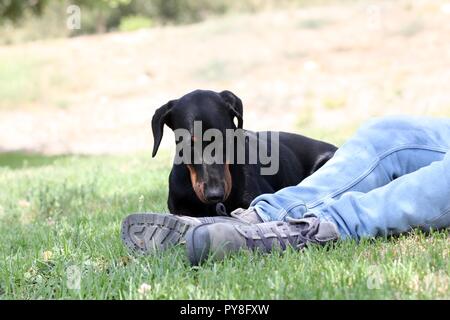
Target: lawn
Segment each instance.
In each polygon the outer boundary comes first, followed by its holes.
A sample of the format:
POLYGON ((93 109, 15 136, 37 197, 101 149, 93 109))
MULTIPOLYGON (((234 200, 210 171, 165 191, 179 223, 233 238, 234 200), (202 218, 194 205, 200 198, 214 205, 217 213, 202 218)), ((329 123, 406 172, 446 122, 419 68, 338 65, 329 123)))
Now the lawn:
POLYGON ((449 232, 436 232, 428 236, 416 232, 393 239, 381 239, 358 243, 347 241, 339 243, 332 248, 312 247, 302 252, 289 251, 282 255, 276 254, 266 255, 241 253, 222 262, 209 262, 198 268, 189 267, 182 246, 156 256, 138 257, 129 254, 120 241, 119 232, 121 220, 129 213, 139 211, 166 211, 167 179, 170 167, 169 155, 161 153, 155 161, 149 155, 85 157, 71 156, 51 158, 46 161, 41 157, 15 154, 1 157, 0 173, 0 299, 228 299, 349 299, 450 298, 449 283, 449 232))

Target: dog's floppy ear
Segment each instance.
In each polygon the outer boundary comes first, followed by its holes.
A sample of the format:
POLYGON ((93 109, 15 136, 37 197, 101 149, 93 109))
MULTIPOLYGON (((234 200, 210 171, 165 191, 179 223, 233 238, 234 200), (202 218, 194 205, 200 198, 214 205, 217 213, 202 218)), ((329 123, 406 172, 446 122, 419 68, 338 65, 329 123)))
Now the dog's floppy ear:
POLYGON ((154 141, 152 157, 155 157, 162 139, 163 133, 163 128, 166 123, 170 128, 171 126, 170 115, 172 106, 176 100, 172 100, 167 103, 156 110, 153 116, 152 121, 152 129, 154 141))
POLYGON ((231 112, 233 116, 233 119, 235 116, 238 120, 238 128, 242 129, 243 127, 243 107, 241 99, 239 98, 233 93, 230 91, 226 90, 219 93, 221 97, 225 102, 230 109, 231 112))

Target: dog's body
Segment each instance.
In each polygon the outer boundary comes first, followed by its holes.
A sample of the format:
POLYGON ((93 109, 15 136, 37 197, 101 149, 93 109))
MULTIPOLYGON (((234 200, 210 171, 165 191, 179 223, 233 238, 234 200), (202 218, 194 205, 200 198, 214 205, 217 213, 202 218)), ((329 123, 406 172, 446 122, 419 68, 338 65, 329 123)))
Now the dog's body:
MULTIPOLYGON (((216 204, 222 201, 228 212, 238 208, 247 208, 255 197, 264 193, 273 193, 285 187, 295 185, 317 170, 333 156, 337 148, 330 144, 312 139, 296 134, 279 132, 278 144, 263 143, 279 149, 279 169, 274 175, 261 175, 262 165, 259 158, 256 164, 249 164, 247 160, 244 164, 233 163, 215 164, 174 164, 169 179, 169 190, 168 207, 172 214, 195 216, 211 216, 216 215, 216 204)), ((202 121, 204 129, 214 128, 223 132, 227 129, 236 129, 233 119, 238 118, 238 128, 242 128, 242 104, 239 98, 229 91, 218 93, 212 91, 196 90, 177 100, 171 101, 157 110, 152 121, 152 125, 155 142, 153 154, 154 157, 160 144, 164 123, 172 129, 185 129, 192 133, 194 121, 202 121)), ((257 141, 264 138, 267 143, 266 133, 262 135, 249 131, 245 131, 246 135, 257 141)), ((250 151, 254 146, 247 140, 245 146, 246 153, 250 151)))

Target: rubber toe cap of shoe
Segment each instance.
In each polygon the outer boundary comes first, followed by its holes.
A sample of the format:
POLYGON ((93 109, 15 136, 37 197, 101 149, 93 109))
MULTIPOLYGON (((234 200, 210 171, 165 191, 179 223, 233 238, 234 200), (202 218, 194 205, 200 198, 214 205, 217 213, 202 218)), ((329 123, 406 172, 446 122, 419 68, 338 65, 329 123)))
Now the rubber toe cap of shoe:
POLYGON ((210 248, 210 237, 208 225, 200 225, 190 229, 186 235, 186 243, 187 255, 191 265, 195 266, 199 265, 207 259, 209 254, 210 248))
POLYGON ((317 234, 315 235, 315 239, 320 243, 324 243, 337 240, 340 237, 339 232, 337 227, 334 223, 327 221, 322 221, 319 226, 319 229, 317 234))

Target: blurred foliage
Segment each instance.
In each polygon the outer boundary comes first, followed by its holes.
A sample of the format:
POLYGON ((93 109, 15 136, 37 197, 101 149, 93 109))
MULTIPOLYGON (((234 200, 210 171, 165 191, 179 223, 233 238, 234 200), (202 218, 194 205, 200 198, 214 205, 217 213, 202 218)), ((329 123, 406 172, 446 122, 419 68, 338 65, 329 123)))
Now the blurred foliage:
POLYGON ((132 16, 128 16, 122 17, 120 22, 119 29, 119 30, 124 32, 137 30, 150 27, 152 26, 152 21, 150 18, 143 16, 138 15, 134 15, 132 16))
MULTIPOLYGON (((212 13, 216 13, 220 14, 226 12, 230 7, 237 6, 230 1, 222 0, 97 0, 95 1, 89 0, 0 0, 0 22, 18 22, 27 18, 30 13, 38 16, 42 16, 49 5, 55 4, 59 5, 63 19, 66 14, 66 8, 70 5, 77 5, 82 9, 82 13, 93 11, 99 15, 103 15, 107 27, 109 21, 118 26, 122 16, 139 15, 159 20, 160 22, 185 23, 197 21, 212 13)), ((269 2, 270 0, 261 1, 253 0, 244 0, 245 6, 251 8, 259 6, 263 3, 269 2)))
POLYGON ((19 19, 23 17, 26 12, 31 12, 35 14, 41 14, 44 7, 48 4, 49 0, 0 0, 0 22, 7 20, 17 21, 19 19))
POLYGON ((61 4, 65 7, 72 4, 78 5, 81 7, 87 8, 102 9, 117 8, 122 5, 129 5, 133 0, 98 0, 94 1, 90 0, 76 0, 72 1, 60 0, 0 0, 0 14, 1 22, 7 21, 7 20, 15 22, 25 17, 27 13, 37 14, 41 16, 47 6, 53 3, 57 3, 61 4))
POLYGON ((238 1, 218 0, 87 0, 0 0, 0 42, 7 43, 19 42, 47 38, 73 36, 82 34, 101 33, 115 30, 130 31, 154 25, 183 24, 198 22, 214 15, 221 15, 231 11, 246 12, 252 12, 271 7, 277 7, 285 5, 301 5, 326 2, 325 0, 242 0, 238 1), (78 5, 81 10, 81 30, 70 30, 65 27, 68 16, 67 8, 71 5, 78 5))
MULTIPOLYGON (((157 25, 194 23, 215 15, 221 15, 231 12, 253 12, 269 8, 294 5, 301 6, 307 5, 331 3, 339 0, 241 0, 237 1, 220 0, 73 0, 0 0, 0 43, 6 44, 48 38, 75 36, 83 34, 101 33, 115 30, 130 31, 157 25), (69 16, 67 10, 70 5, 78 5, 81 10, 81 29, 75 30, 69 30, 66 26, 66 22, 69 16)), ((310 27, 314 28, 319 27, 315 21, 310 27)), ((357 0, 340 0, 342 2, 349 2, 357 0)))

